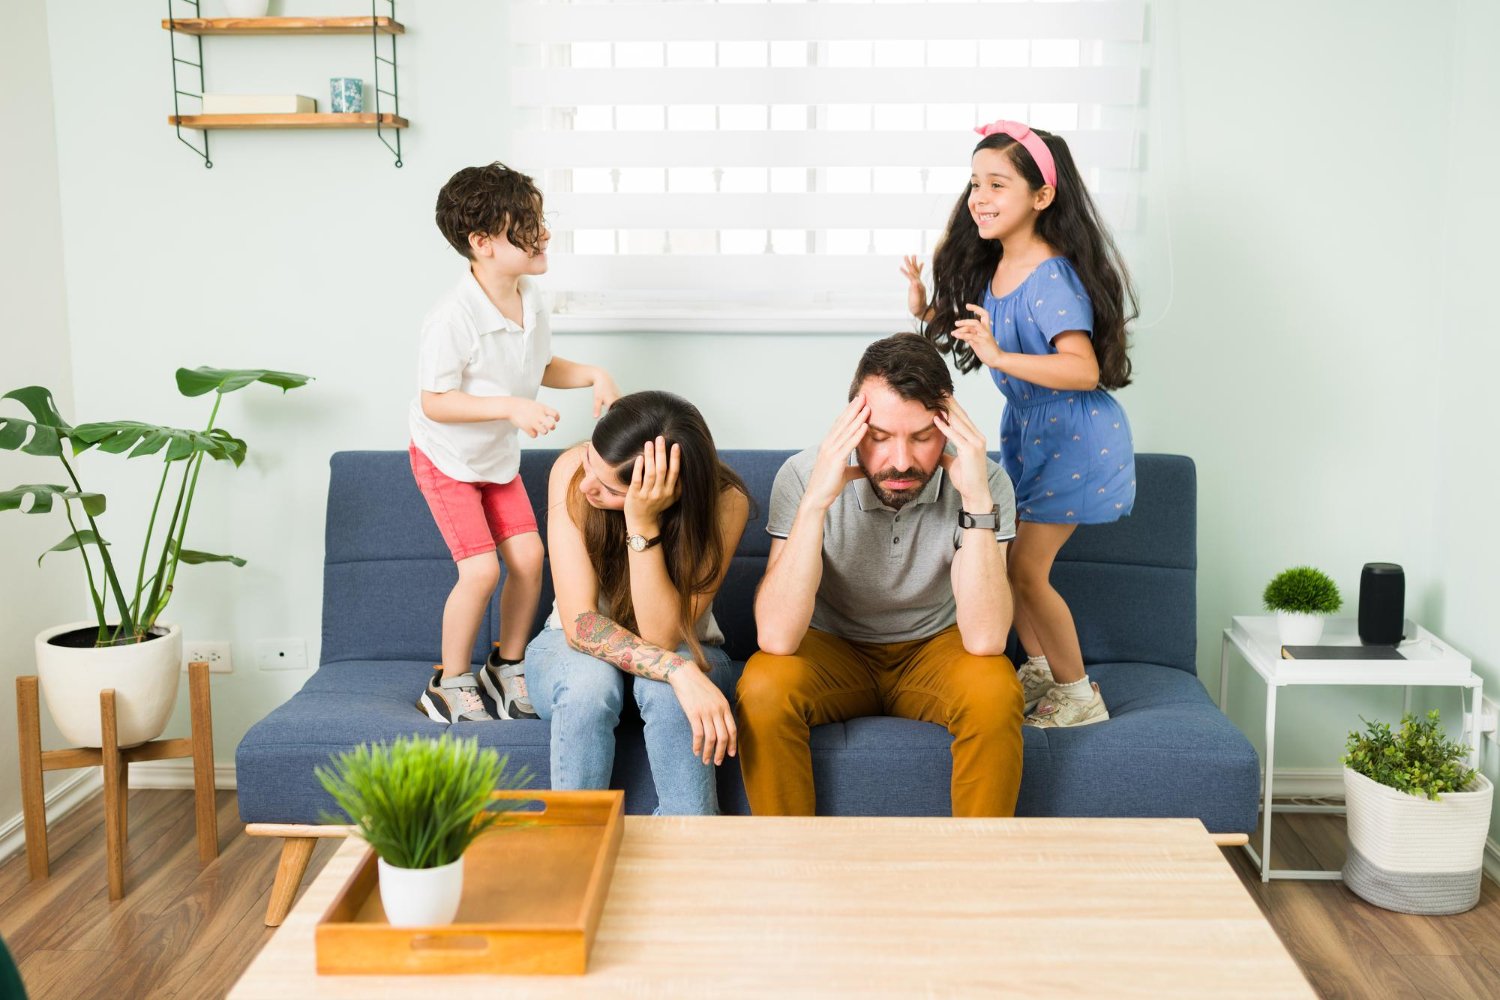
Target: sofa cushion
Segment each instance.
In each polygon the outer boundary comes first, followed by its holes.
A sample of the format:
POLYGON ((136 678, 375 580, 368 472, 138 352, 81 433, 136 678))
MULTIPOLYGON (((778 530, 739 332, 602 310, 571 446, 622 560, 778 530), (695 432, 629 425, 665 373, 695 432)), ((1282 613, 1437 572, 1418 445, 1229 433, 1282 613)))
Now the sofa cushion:
MULTIPOLYGON (((1024 729, 1025 758, 1018 814, 1074 816, 1196 816, 1215 832, 1253 830, 1259 781, 1257 756, 1247 740, 1214 706, 1196 679, 1182 671, 1154 664, 1116 663, 1090 667, 1113 713, 1109 724, 1061 730, 1024 729)), ((417 733, 436 736, 447 729, 416 710, 414 695, 430 666, 424 662, 344 662, 323 666, 297 695, 251 729, 237 752, 241 815, 246 822, 316 822, 333 806, 312 773, 333 754, 358 744, 417 733)), ((875 717, 816 727, 810 741, 820 814, 832 815, 949 815, 950 737, 941 726, 911 720, 875 717)), ((539 720, 465 724, 458 731, 534 770, 536 787, 547 787, 549 727, 539 720)), ((628 700, 619 730, 613 786, 625 789, 629 812, 652 812, 656 799, 633 701, 628 700)), ((719 774, 721 809, 728 813, 749 813, 736 761, 726 761, 719 774)))

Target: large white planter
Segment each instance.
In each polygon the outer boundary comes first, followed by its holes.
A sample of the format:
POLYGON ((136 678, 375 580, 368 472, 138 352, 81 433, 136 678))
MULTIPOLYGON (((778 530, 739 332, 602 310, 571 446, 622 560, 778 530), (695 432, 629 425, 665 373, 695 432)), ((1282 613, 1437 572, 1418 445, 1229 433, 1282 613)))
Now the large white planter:
POLYGON ((1346 767, 1344 771, 1349 849, 1342 875, 1345 883, 1356 895, 1387 909, 1420 914, 1460 913, 1473 907, 1479 899, 1484 851, 1494 787, 1483 775, 1477 775, 1467 791, 1444 793, 1437 802, 1388 787, 1346 767))
POLYGON ((1277 611, 1276 615, 1279 635, 1282 645, 1316 645, 1320 639, 1324 628, 1324 616, 1316 614, 1277 611))
POLYGON ((383 859, 377 858, 380 898, 388 923, 394 927, 418 927, 450 924, 457 913, 463 888, 463 856, 451 863, 437 868, 409 869, 392 866, 383 859))
POLYGON ((118 745, 125 748, 155 739, 163 731, 174 707, 181 673, 182 633, 180 625, 157 626, 158 638, 143 642, 102 648, 76 648, 53 645, 50 638, 95 625, 85 620, 44 630, 35 639, 35 656, 41 690, 54 723, 71 744, 84 747, 102 747, 100 691, 111 688, 115 691, 118 745))

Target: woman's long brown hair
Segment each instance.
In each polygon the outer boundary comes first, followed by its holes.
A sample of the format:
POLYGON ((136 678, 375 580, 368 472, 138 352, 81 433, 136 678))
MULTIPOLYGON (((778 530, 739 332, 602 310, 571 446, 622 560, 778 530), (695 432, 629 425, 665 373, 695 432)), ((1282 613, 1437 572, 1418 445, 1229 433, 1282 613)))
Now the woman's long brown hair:
MULTIPOLYGON (((663 436, 669 451, 673 444, 679 445, 679 499, 660 516, 661 542, 668 575, 678 594, 677 616, 681 632, 699 667, 706 666, 692 613, 692 597, 714 590, 725 555, 719 524, 724 493, 731 488, 750 496, 742 478, 720 460, 710 432, 698 409, 680 396, 662 391, 644 391, 619 398, 597 423, 591 439, 593 450, 627 484, 631 480, 633 464, 646 441, 663 436)), ((632 632, 639 632, 630 587, 623 512, 592 507, 577 487, 585 471, 581 464, 567 487, 568 514, 582 532, 589 558, 598 580, 603 606, 614 621, 632 632)))

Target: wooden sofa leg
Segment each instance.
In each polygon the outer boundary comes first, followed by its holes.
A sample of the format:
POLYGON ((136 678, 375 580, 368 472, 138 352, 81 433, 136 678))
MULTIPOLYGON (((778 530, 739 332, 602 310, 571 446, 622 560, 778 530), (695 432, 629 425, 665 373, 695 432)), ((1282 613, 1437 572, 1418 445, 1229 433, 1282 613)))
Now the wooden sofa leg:
POLYGON ((280 926, 291 908, 317 842, 317 838, 307 837, 285 837, 280 860, 271 893, 265 921, 266 926, 275 927, 280 926))
POLYGON ((270 896, 265 922, 266 926, 276 927, 283 923, 292 906, 318 840, 324 838, 343 838, 350 835, 353 827, 337 825, 283 824, 277 823, 247 823, 243 831, 246 835, 254 837, 277 837, 283 840, 282 851, 270 896))

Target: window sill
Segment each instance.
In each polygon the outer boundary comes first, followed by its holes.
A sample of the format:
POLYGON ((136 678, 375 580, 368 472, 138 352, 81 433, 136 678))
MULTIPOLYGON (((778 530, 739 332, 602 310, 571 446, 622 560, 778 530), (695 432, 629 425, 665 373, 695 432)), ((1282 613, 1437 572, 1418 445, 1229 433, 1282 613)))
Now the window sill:
POLYGON ((802 334, 852 335, 878 337, 915 330, 915 320, 910 316, 897 313, 841 312, 822 311, 804 312, 705 311, 687 312, 584 314, 552 314, 551 329, 556 334, 677 333, 789 335, 802 334))

